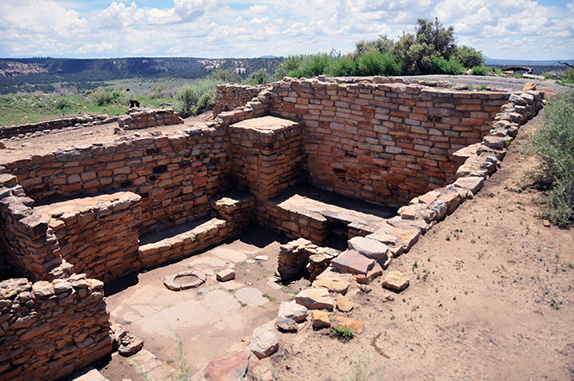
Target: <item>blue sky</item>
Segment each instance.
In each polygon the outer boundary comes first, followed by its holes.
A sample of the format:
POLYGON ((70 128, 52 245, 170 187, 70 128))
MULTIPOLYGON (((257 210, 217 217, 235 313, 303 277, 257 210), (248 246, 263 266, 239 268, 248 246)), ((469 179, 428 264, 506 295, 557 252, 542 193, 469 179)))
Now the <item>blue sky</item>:
POLYGON ((351 52, 356 41, 374 39, 383 34, 396 40, 405 32, 413 32, 417 18, 437 18, 446 25, 454 26, 458 44, 474 46, 490 58, 542 60, 574 59, 574 0, 391 0, 387 1, 367 0, 274 0, 265 2, 212 0, 175 0, 171 1, 145 0, 122 1, 80 0, 0 0, 0 57, 25 57, 42 56, 79 58, 90 57, 171 56, 216 58, 231 57, 258 57, 264 55, 286 56, 292 54, 336 51, 351 52))

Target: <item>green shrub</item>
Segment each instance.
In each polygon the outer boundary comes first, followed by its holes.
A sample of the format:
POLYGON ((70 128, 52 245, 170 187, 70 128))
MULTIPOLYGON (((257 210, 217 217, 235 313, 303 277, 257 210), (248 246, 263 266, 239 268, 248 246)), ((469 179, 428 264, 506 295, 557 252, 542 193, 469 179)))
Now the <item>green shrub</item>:
POLYGON ((211 79, 203 79, 192 85, 185 86, 179 89, 178 90, 174 98, 174 110, 179 113, 180 116, 185 117, 198 114, 205 111, 214 105, 214 100, 216 88, 218 81, 211 79))
POLYGON ((334 59, 332 56, 326 53, 319 53, 314 55, 308 55, 303 59, 302 64, 300 68, 300 72, 302 76, 308 78, 319 75, 326 74, 334 59))
POLYGON ((357 58, 357 74, 362 76, 383 75, 400 75, 402 71, 401 62, 389 53, 369 52, 357 58))
POLYGON ((123 93, 118 89, 100 87, 95 90, 89 94, 89 98, 98 106, 104 106, 112 104, 121 103, 126 103, 128 96, 123 93))
POLYGON ((54 103, 54 108, 61 111, 72 108, 73 106, 73 102, 71 97, 62 95, 57 97, 54 103))
POLYGON ((444 74, 457 75, 462 74, 464 70, 464 66, 460 62, 454 58, 450 58, 449 61, 442 57, 432 57, 431 72, 433 74, 444 74))
POLYGON ((479 75, 483 76, 487 74, 488 70, 489 69, 485 66, 474 66, 471 71, 471 74, 474 75, 479 75))
POLYGON ((340 340, 341 341, 346 342, 352 339, 354 336, 352 329, 348 327, 345 325, 341 325, 334 327, 332 331, 332 336, 340 340))
POLYGON ((357 75, 357 65, 355 59, 346 57, 336 60, 330 68, 329 74, 333 76, 353 76, 357 75))
POLYGON ((457 47, 453 55, 464 67, 469 68, 480 67, 484 65, 485 60, 482 54, 482 52, 475 49, 471 47, 462 45, 464 46, 457 47))
POLYGON ((555 224, 564 228, 570 225, 574 220, 574 148, 574 100, 574 91, 570 91, 559 96, 557 100, 547 105, 544 110, 544 125, 534 134, 530 148, 530 152, 535 153, 540 159, 540 163, 533 176, 538 185, 545 191, 544 196, 539 199, 544 205, 543 216, 555 224))

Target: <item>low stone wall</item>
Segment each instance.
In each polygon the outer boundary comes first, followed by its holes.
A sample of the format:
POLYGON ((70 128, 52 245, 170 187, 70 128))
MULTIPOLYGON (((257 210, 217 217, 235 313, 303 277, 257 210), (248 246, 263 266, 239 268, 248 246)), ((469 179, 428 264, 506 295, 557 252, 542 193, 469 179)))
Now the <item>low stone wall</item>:
POLYGON ((135 137, 103 145, 96 144, 0 163, 7 172, 17 176, 20 184, 31 198, 44 203, 57 199, 114 192, 122 189, 141 195, 142 219, 140 234, 161 230, 190 221, 208 214, 210 210, 209 197, 227 189, 229 173, 229 140, 224 129, 204 126, 191 129, 168 135, 135 137))
POLYGON ((129 115, 121 116, 118 120, 119 127, 129 130, 138 129, 142 129, 167 125, 172 125, 185 123, 173 109, 167 109, 165 110, 147 110, 132 112, 129 115))
POLYGON ((117 116, 110 117, 106 115, 95 116, 79 117, 60 119, 52 121, 9 127, 0 127, 0 139, 21 138, 35 134, 43 134, 48 133, 52 130, 57 130, 69 127, 78 126, 86 127, 114 122, 118 120, 117 116))
POLYGON ((55 277, 63 276, 65 272, 71 271, 71 266, 63 261, 59 253, 59 244, 53 233, 49 228, 47 222, 31 207, 33 200, 27 197, 21 186, 17 184, 17 180, 15 176, 7 174, 0 174, 0 251, 2 255, 1 261, 7 263, 5 270, 14 269, 18 274, 26 276, 33 280, 51 279, 55 277))
POLYGON ((88 279, 81 275, 75 275, 67 279, 60 279, 49 282, 43 281, 32 283, 25 279, 13 279, 0 282, 0 380, 55 380, 87 365, 97 360, 112 351, 109 316, 104 299, 103 283, 96 280, 88 279))
POLYGON ((252 86, 229 84, 222 85, 218 85, 216 90, 215 99, 215 104, 216 104, 212 113, 213 117, 217 117, 222 112, 235 110, 235 108, 243 106, 257 96, 264 88, 264 86, 252 86))
POLYGON ((141 222, 141 208, 140 203, 141 197, 130 192, 119 192, 93 197, 78 198, 67 201, 36 207, 36 211, 46 220, 59 242, 59 252, 64 259, 73 265, 76 273, 85 273, 91 278, 95 278, 106 282, 128 274, 141 268, 138 258, 139 238, 138 229, 141 222))

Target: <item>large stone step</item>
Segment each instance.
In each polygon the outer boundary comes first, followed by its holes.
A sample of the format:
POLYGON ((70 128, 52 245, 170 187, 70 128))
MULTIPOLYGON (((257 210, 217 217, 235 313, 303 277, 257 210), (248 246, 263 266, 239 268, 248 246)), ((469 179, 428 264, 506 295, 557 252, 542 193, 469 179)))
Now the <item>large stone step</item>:
POLYGON ((396 215, 396 209, 385 207, 347 198, 330 192, 319 190, 309 187, 297 187, 292 191, 282 194, 267 201, 262 207, 258 217, 259 222, 294 239, 302 237, 308 239, 317 244, 323 244, 336 226, 348 228, 347 238, 351 238, 355 236, 365 236, 373 233, 386 223, 387 219, 396 215))
POLYGON ((227 238, 229 234, 228 222, 222 219, 206 217, 196 221, 159 232, 140 237, 139 259, 146 268, 153 267, 184 258, 204 249, 221 242, 227 238))

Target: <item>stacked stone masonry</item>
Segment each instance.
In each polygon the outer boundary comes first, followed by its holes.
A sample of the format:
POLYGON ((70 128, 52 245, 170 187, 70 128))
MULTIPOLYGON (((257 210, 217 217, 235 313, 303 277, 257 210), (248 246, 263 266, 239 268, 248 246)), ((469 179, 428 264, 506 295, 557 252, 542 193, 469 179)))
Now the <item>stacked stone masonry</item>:
POLYGON ((83 275, 74 275, 69 278, 31 283, 27 279, 17 278, 0 282, 0 380, 55 380, 68 374, 97 360, 112 350, 112 342, 109 332, 110 326, 109 317, 104 299, 103 283, 93 279, 88 279, 83 275))
POLYGON ((386 79, 376 78, 355 83, 311 80, 290 80, 274 83, 269 91, 270 95, 269 114, 304 122, 304 147, 306 168, 310 182, 318 187, 351 197, 388 205, 402 206, 414 196, 445 185, 454 178, 456 170, 451 159, 452 152, 479 141, 491 130, 491 123, 510 95, 500 92, 478 91, 457 91, 449 89, 432 88, 393 82, 383 83, 386 79))
MULTIPOLYGON (((1 296, 0 379, 58 378, 110 352, 109 325, 99 282, 71 273, 72 269, 106 281, 123 275, 130 269, 138 270, 177 260, 238 234, 256 218, 259 223, 296 238, 304 237, 316 244, 322 243, 335 225, 345 225, 347 238, 362 236, 387 244, 390 258, 408 250, 420 236, 482 186, 486 177, 495 170, 519 126, 541 108, 542 94, 534 91, 511 93, 458 91, 403 84, 401 80, 381 78, 329 79, 323 77, 298 80, 286 79, 263 88, 218 87, 218 99, 229 108, 206 126, 187 129, 165 136, 159 130, 105 144, 96 144, 0 162, 0 239, 1 271, 11 271, 38 283, 32 284, 25 280, 10 280, 0 283, 1 296), (313 200, 297 201, 298 194, 288 194, 293 186, 305 182, 337 194, 374 203, 401 207, 396 217, 373 220, 319 203, 309 210, 300 208, 313 200), (154 240, 150 236, 175 228, 173 235, 154 240), (233 187, 252 194, 226 194, 233 187), (101 256, 100 247, 117 246, 101 256), (106 240, 112 236, 124 242, 106 240)), ((315 277, 337 253, 319 252, 306 241, 303 262, 293 262, 315 277)))
POLYGON ((248 102, 257 97, 260 92, 264 89, 264 86, 252 86, 228 84, 218 85, 217 88, 215 100, 215 107, 212 113, 215 118, 222 112, 231 111, 238 107, 242 107, 248 102))
POLYGON ((168 109, 164 110, 145 110, 132 112, 127 115, 120 117, 118 120, 119 127, 123 128, 127 130, 142 129, 153 127, 181 124, 184 120, 172 109, 168 109))
POLYGON ((79 198, 41 206, 35 208, 46 221, 58 240, 60 253, 65 260, 74 265, 75 272, 86 273, 89 277, 107 281, 119 278, 142 267, 139 262, 138 254, 139 242, 138 226, 141 221, 141 215, 140 196, 129 192, 119 192, 113 194, 79 198))

